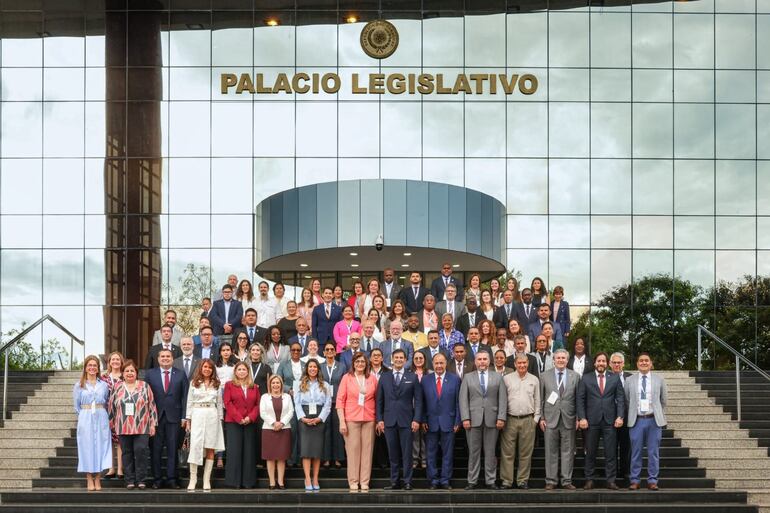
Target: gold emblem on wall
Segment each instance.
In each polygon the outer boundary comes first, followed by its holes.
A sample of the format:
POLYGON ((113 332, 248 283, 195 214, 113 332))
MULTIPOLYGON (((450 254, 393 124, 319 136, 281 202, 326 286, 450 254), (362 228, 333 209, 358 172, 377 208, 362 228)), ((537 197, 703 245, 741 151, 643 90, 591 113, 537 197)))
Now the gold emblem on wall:
POLYGON ((388 57, 394 53, 398 46, 399 40, 399 36, 396 27, 388 21, 382 20, 375 20, 366 24, 362 30, 360 37, 361 46, 365 53, 371 57, 379 59, 383 59, 388 57))

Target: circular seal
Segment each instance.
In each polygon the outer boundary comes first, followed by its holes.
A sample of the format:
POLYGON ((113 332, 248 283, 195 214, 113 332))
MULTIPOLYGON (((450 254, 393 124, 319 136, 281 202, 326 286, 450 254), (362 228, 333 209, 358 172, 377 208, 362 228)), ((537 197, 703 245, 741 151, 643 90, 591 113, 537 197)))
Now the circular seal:
POLYGON ((365 53, 371 57, 379 59, 383 59, 388 57, 394 53, 398 46, 399 40, 399 36, 396 27, 388 21, 382 20, 375 20, 366 24, 363 28, 360 37, 361 46, 365 53))

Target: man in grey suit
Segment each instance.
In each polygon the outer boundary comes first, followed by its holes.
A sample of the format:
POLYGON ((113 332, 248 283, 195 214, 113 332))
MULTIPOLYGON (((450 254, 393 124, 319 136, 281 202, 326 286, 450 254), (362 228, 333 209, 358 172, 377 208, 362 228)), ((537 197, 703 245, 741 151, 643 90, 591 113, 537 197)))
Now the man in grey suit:
POLYGON ((411 368, 411 363, 414 352, 413 345, 408 341, 401 338, 403 326, 400 320, 397 319, 391 322, 390 329, 391 338, 380 344, 379 348, 382 352, 383 358, 383 366, 392 367, 392 352, 398 349, 402 349, 406 355, 406 363, 404 367, 408 370, 411 368))
POLYGON ((445 313, 451 314, 453 318, 453 327, 456 327, 459 318, 466 313, 466 308, 462 302, 456 300, 457 290, 454 284, 451 283, 446 286, 445 290, 446 300, 440 301, 437 303, 435 309, 437 314, 441 319, 445 313))
POLYGON ((577 430, 576 400, 579 377, 574 371, 566 368, 569 355, 565 349, 558 349, 553 356, 554 368, 540 374, 540 394, 542 415, 539 428, 544 432, 545 448, 546 481, 545 490, 554 490, 559 481, 559 463, 561 460, 561 485, 563 489, 572 490, 577 489, 572 483, 572 475, 574 460, 576 428, 577 430))
POLYGON ((194 355, 194 343, 192 337, 183 337, 180 342, 180 347, 182 351, 182 355, 174 359, 173 363, 173 367, 182 370, 185 374, 188 380, 191 379, 201 359, 201 358, 194 355))
POLYGON ((626 379, 624 392, 628 407, 628 417, 627 422, 631 444, 630 490, 637 490, 640 486, 640 477, 643 460, 643 447, 647 445, 648 465, 647 486, 649 490, 658 490, 659 452, 662 429, 667 423, 664 412, 667 402, 667 386, 662 376, 651 373, 652 363, 650 355, 643 351, 637 358, 637 365, 638 373, 626 379))
POLYGON ((392 304, 398 297, 402 287, 395 281, 395 271, 391 268, 384 268, 383 275, 384 280, 380 285, 380 293, 384 295, 386 299, 386 306, 389 310, 392 304))
POLYGON ((474 358, 476 370, 465 375, 461 384, 459 401, 462 424, 466 434, 469 451, 468 468, 468 485, 464 488, 468 490, 477 489, 480 470, 481 451, 483 445, 485 464, 485 482, 488 488, 499 489, 496 483, 497 460, 495 454, 498 433, 504 428, 507 417, 507 390, 499 373, 489 370, 490 358, 486 351, 479 351, 474 358))

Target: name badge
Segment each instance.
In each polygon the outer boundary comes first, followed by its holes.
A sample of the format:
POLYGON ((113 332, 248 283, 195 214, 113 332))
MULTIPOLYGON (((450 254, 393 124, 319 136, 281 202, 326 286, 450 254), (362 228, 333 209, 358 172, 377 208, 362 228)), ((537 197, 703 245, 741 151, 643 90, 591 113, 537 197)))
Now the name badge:
POLYGON ((131 403, 125 403, 124 406, 124 412, 126 416, 134 416, 135 414, 135 405, 132 401, 131 403))
POLYGON ((391 306, 391 300, 388 296, 388 298, 386 298, 386 306, 389 310, 391 306))
POLYGON ((648 412, 651 410, 650 405, 650 400, 648 399, 641 399, 640 402, 640 410, 643 412, 648 412))
POLYGON ((358 396, 358 405, 362 407, 364 406, 365 402, 365 397, 366 397, 365 393, 361 393, 361 391, 358 396))
POLYGON ((558 395, 557 392, 554 391, 553 390, 547 399, 547 403, 551 405, 554 405, 558 399, 558 395))
POLYGON ((317 413, 317 407, 316 403, 311 403, 309 406, 309 415, 316 415, 317 413))

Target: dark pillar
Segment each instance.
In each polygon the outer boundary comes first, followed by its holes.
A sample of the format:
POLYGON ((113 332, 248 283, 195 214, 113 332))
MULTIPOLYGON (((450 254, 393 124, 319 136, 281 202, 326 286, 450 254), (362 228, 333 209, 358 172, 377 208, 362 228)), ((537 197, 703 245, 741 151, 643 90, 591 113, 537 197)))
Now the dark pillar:
POLYGON ((106 104, 105 210, 106 216, 106 238, 105 267, 106 271, 105 352, 119 350, 141 365, 160 321, 161 282, 160 225, 162 176, 160 103, 162 99, 161 49, 160 32, 162 17, 159 2, 148 1, 148 11, 106 11, 105 26, 106 104))

